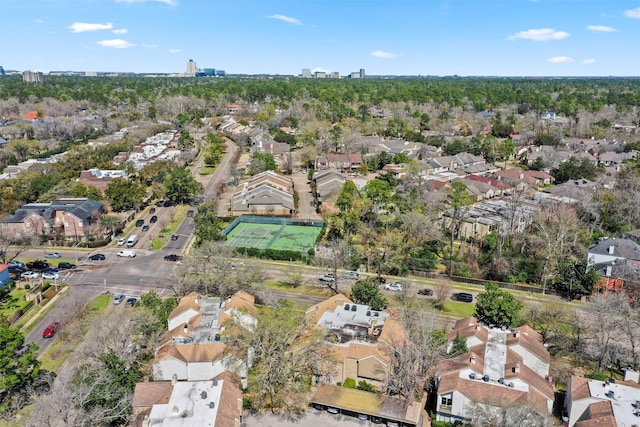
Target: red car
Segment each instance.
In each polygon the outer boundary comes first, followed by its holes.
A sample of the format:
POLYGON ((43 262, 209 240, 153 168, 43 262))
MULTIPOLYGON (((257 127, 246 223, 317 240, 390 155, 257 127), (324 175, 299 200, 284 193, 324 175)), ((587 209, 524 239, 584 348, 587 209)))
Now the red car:
POLYGON ((54 336, 57 331, 59 327, 59 323, 57 322, 53 322, 46 327, 42 334, 43 338, 50 338, 54 336))

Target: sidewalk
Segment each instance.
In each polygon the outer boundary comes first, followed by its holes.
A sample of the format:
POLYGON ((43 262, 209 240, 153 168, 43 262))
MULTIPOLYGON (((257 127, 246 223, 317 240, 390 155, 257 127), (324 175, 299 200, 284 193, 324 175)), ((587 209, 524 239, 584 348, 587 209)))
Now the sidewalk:
POLYGON ((50 305, 56 301, 61 297, 65 295, 68 289, 68 285, 62 286, 60 285, 62 288, 56 295, 43 306, 39 309, 37 313, 33 316, 21 327, 20 331, 23 332, 33 323, 40 319, 41 315, 50 305))

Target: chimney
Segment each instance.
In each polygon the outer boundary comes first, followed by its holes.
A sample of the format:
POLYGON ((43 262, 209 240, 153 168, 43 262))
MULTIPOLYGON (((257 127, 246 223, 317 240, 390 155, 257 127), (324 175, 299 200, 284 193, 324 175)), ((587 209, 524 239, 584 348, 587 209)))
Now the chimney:
POLYGON ((470 358, 470 363, 474 364, 476 359, 474 355, 473 354, 470 358))
POLYGON ((513 368, 513 372, 515 373, 519 373, 520 371, 520 362, 516 362, 516 363, 513 368))
POLYGON ((640 383, 640 372, 632 370, 631 368, 627 368, 625 371, 624 381, 631 381, 636 383, 640 383))
POLYGON ((613 255, 614 253, 614 247, 612 244, 610 247, 609 245, 608 252, 609 254, 613 255))
POLYGON ((188 333, 188 325, 186 322, 183 329, 183 331, 185 334, 188 333))
POLYGON ((606 269, 605 276, 610 277, 612 273, 612 266, 607 266, 606 269))
POLYGON ((174 373, 172 376, 171 380, 171 384, 174 385, 176 384, 178 380, 177 376, 178 375, 174 373))

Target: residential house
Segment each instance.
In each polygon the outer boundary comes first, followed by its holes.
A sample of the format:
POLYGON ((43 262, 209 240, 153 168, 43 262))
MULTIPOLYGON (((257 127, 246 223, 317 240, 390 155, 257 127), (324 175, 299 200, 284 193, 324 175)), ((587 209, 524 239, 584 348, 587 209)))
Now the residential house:
POLYGON ((491 199, 498 195, 499 191, 496 191, 496 188, 487 183, 476 180, 472 180, 467 178, 457 178, 452 182, 459 182, 463 183, 466 187, 468 192, 472 194, 476 201, 491 199))
POLYGON ((516 186, 520 186, 521 184, 532 187, 538 187, 552 184, 554 177, 542 171, 526 170, 527 171, 517 168, 509 168, 511 169, 506 169, 495 172, 494 176, 498 179, 507 182, 516 186))
POLYGON ((293 181, 289 178, 271 171, 266 171, 252 177, 248 180, 240 184, 236 189, 231 200, 231 214, 235 216, 249 213, 260 215, 292 215, 296 209, 295 205, 293 181))
POLYGON ((476 409, 482 408, 487 411, 494 411, 499 408, 525 407, 534 412, 545 416, 551 413, 555 396, 552 382, 548 377, 551 358, 543 343, 541 335, 528 326, 507 330, 481 325, 474 317, 457 320, 453 330, 447 335, 451 343, 457 335, 465 338, 469 352, 442 362, 437 368, 436 379, 436 418, 441 421, 466 423, 472 421, 476 409))
POLYGON ((333 376, 327 379, 331 382, 343 382, 347 378, 352 378, 358 382, 362 380, 370 382, 377 386, 381 386, 388 376, 390 359, 390 352, 405 338, 405 333, 396 314, 392 312, 371 310, 368 306, 354 303, 342 294, 338 294, 307 309, 306 315, 310 322, 323 329, 337 361, 333 376))
POLYGON ((509 184, 503 181, 498 180, 484 177, 479 175, 471 174, 466 177, 468 180, 480 182, 487 184, 493 187, 495 192, 495 196, 501 196, 509 193, 512 188, 509 184))
POLYGON ((334 169, 326 169, 328 170, 319 171, 314 173, 312 179, 315 184, 316 199, 321 202, 325 201, 340 192, 347 179, 345 175, 334 169))
POLYGON ((56 200, 50 203, 31 203, 22 206, 1 221, 0 226, 6 234, 18 238, 40 235, 76 240, 84 238, 94 232, 104 211, 102 203, 86 198, 67 198, 56 200))
POLYGON ((385 165, 382 170, 386 174, 390 174, 396 179, 402 179, 406 176, 408 165, 405 163, 395 164, 391 163, 385 165))
POLYGON ((325 156, 320 156, 316 158, 315 165, 315 170, 335 169, 341 172, 352 171, 360 167, 363 161, 361 154, 329 154, 325 156))
POLYGON ((164 427, 182 427, 200 426, 223 427, 240 427, 242 419, 242 393, 239 382, 229 373, 222 373, 211 380, 205 381, 162 381, 144 382, 136 384, 133 397, 134 419, 131 425, 137 427, 159 426, 164 427))
POLYGON ((404 399, 392 396, 325 384, 320 384, 311 400, 312 405, 318 407, 328 407, 335 408, 341 413, 345 413, 350 415, 357 414, 367 415, 376 423, 390 425, 401 425, 405 427, 415 427, 428 425, 428 414, 423 409, 426 403, 426 393, 421 402, 410 399, 404 399))
POLYGON ((224 355, 225 345, 222 338, 227 328, 238 326, 252 331, 257 325, 254 297, 242 290, 227 298, 206 297, 193 292, 181 299, 178 305, 168 316, 168 331, 161 340, 161 345, 157 348, 153 363, 153 376, 156 381, 173 379, 191 381, 208 380, 232 368, 246 387, 247 367, 246 363, 224 355))
POLYGON ((610 427, 639 425, 640 415, 640 373, 626 368, 623 381, 615 380, 603 381, 576 376, 570 378, 565 399, 565 408, 568 415, 567 427, 610 427))
POLYGON ((640 245, 631 240, 627 239, 610 238, 604 237, 589 246, 588 253, 588 261, 592 264, 598 264, 609 263, 618 260, 630 260, 640 264, 640 245))
POLYGON ((126 178, 126 170, 109 170, 91 169, 80 172, 79 182, 85 185, 94 187, 98 189, 103 193, 111 182, 116 178, 126 178))
POLYGON ((0 264, 0 289, 1 289, 9 283, 10 279, 9 267, 8 264, 0 264))

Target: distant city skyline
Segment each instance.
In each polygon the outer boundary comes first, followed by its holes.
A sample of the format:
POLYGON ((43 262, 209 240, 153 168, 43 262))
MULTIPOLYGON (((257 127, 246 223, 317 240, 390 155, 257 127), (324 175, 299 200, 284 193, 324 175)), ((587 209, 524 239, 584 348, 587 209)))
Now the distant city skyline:
POLYGON ((640 31, 640 1, 614 0, 447 0, 436 2, 421 0, 329 0, 313 3, 302 0, 247 0, 243 3, 183 0, 78 0, 74 1, 36 0, 31 1, 5 0, 0 5, 2 20, 0 28, 0 63, 6 70, 116 72, 184 74, 189 58, 212 69, 225 69, 227 74, 267 74, 300 75, 302 69, 346 75, 366 69, 368 75, 553 76, 640 76, 640 57, 636 54, 640 31))

